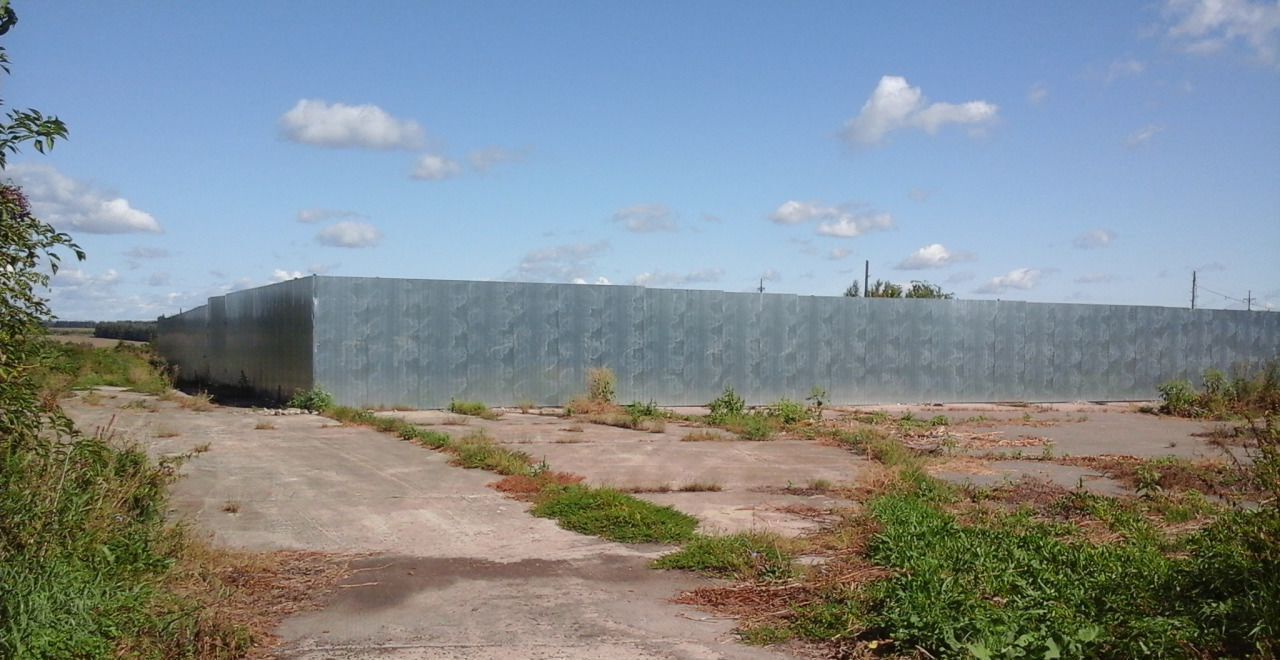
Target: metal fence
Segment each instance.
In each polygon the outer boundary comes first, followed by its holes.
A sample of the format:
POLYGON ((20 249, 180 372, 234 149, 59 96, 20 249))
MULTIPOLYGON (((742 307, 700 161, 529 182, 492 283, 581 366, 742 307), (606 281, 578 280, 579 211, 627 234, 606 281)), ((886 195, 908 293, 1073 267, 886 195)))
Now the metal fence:
POLYGON ((330 277, 314 277, 211 298, 208 306, 160 321, 157 346, 187 374, 231 385, 242 380, 267 393, 319 386, 349 405, 443 407, 453 398, 510 406, 525 400, 541 405, 561 404, 584 391, 587 369, 607 366, 617 375, 619 399, 682 405, 707 403, 730 384, 752 404, 807 396, 814 385, 825 389, 834 403, 1105 400, 1151 399, 1160 383, 1177 378, 1196 378, 1205 369, 1260 363, 1280 355, 1280 313, 1128 306, 826 297, 610 286, 330 277))

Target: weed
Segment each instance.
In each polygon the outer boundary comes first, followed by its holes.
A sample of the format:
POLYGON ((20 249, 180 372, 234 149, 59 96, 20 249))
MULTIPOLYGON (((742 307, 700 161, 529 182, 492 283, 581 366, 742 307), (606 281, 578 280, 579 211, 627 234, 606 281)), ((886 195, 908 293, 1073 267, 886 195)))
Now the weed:
POLYGON ((97 390, 90 390, 80 397, 81 401, 87 405, 96 407, 103 405, 104 398, 97 390))
POLYGON ((522 413, 527 414, 533 409, 537 407, 535 403, 531 400, 527 399, 523 399, 517 403, 516 406, 522 413))
POLYGON ((948 426, 950 422, 948 418, 944 415, 936 415, 929 420, 929 425, 933 427, 939 427, 948 426))
POLYGON ((810 394, 805 399, 808 403, 815 419, 820 419, 822 411, 826 406, 829 400, 827 391, 823 388, 815 385, 811 389, 810 394))
POLYGON ((566 529, 624 543, 672 543, 685 541, 692 537, 698 521, 694 518, 667 506, 660 506, 634 497, 610 488, 595 488, 579 485, 544 490, 544 496, 533 509, 534 515, 555 519, 566 529))
POLYGON ((721 441, 732 440, 732 437, 714 431, 702 429, 693 431, 682 436, 681 441, 691 442, 714 441, 721 441))
POLYGON ((492 410, 485 403, 478 401, 461 401, 451 400, 448 410, 453 413, 461 415, 476 417, 488 420, 496 420, 500 415, 492 410))
POLYGON ((170 438, 178 436, 182 434, 175 428, 168 426, 160 426, 155 429, 154 436, 157 438, 170 438))
POLYGON ((612 403, 615 398, 616 376, 610 368, 592 368, 587 370, 587 398, 598 403, 612 403))
POLYGON ((794 575, 793 558, 784 539, 772 534, 751 533, 723 536, 696 536, 683 545, 681 549, 658 559, 653 564, 656 568, 688 570, 719 577, 729 577, 747 581, 788 579, 794 575))
POLYGON ((1210 369, 1203 372, 1200 392, 1196 390, 1188 380, 1176 380, 1158 386, 1162 401, 1159 411, 1164 414, 1189 417, 1220 419, 1229 419, 1244 416, 1264 416, 1270 412, 1280 410, 1280 359, 1271 361, 1255 373, 1238 368, 1230 378, 1219 370, 1210 369))
POLYGON ((306 410, 315 413, 321 413, 335 406, 336 402, 332 394, 320 388, 313 388, 305 390, 301 390, 295 393, 286 404, 288 407, 306 410))
POLYGON ((482 431, 471 434, 451 444, 450 449, 455 453, 454 464, 468 469, 482 469, 504 475, 530 475, 532 471, 532 460, 528 454, 503 447, 497 444, 482 431))
POLYGON ((240 511, 240 504, 235 501, 228 500, 222 505, 221 510, 226 513, 235 514, 240 511))
POLYGON ((708 404, 709 412, 708 421, 714 424, 719 424, 731 417, 742 417, 745 413, 745 402, 734 390, 731 386, 726 385, 722 394, 708 404))
POLYGON ((782 425, 787 426, 793 425, 811 419, 812 415, 811 410, 802 403, 790 400, 791 399, 783 398, 770 406, 767 414, 778 420, 782 425))
POLYGON ((169 390, 172 384, 162 359, 148 348, 121 344, 113 348, 96 348, 86 345, 46 342, 45 350, 49 352, 49 361, 43 368, 43 382, 46 387, 56 384, 56 389, 68 388, 83 389, 101 386, 116 386, 150 394, 160 394, 169 390))
POLYGON ((722 490, 722 487, 719 483, 698 481, 685 484, 676 489, 680 492, 718 492, 722 490))
POLYGON ((265 420, 261 420, 256 423, 254 427, 255 430, 273 430, 277 428, 277 427, 273 422, 265 420))
POLYGON ((813 479, 809 485, 809 489, 817 491, 828 491, 833 488, 833 484, 829 480, 823 479, 813 479))
POLYGON ((209 451, 211 447, 211 443, 206 441, 206 442, 197 445, 192 448, 191 453, 195 455, 201 454, 205 453, 209 451))
POLYGON ((205 412, 212 411, 215 407, 212 400, 212 396, 209 393, 201 391, 189 396, 183 397, 178 401, 181 408, 195 412, 205 412))

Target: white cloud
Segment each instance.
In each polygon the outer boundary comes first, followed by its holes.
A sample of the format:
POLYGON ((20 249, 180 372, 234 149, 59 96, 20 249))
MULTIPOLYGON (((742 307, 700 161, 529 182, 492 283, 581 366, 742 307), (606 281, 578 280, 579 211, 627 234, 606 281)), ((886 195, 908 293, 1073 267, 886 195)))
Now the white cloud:
POLYGON ((1148 143, 1157 135, 1166 129, 1162 126, 1153 124, 1144 127, 1129 135, 1126 139, 1124 144, 1128 148, 1132 149, 1140 147, 1148 143))
POLYGON ((434 181, 444 180, 459 175, 462 170, 461 165, 454 161, 439 155, 428 154, 419 158, 411 175, 412 179, 434 181))
POLYGON ((96 190, 86 184, 71 178, 46 165, 14 164, 4 171, 26 192, 36 216, 60 229, 105 234, 144 232, 160 233, 163 229, 151 214, 132 207, 126 199, 96 190))
POLYGON ((666 206, 659 204, 645 204, 621 209, 613 214, 612 221, 621 224, 629 231, 640 233, 645 233, 667 231, 676 231, 675 217, 673 212, 666 206))
MULTIPOLYGON (((600 276, 592 283, 596 285, 610 285, 613 283, 606 277, 600 276)), ((576 284, 588 284, 587 279, 580 277, 574 277, 571 283, 576 284)))
POLYGON ((724 270, 717 268, 709 268, 682 274, 661 272, 646 272, 634 277, 633 284, 639 286, 673 286, 712 283, 720 281, 724 274, 724 270))
POLYGON ((991 123, 997 118, 998 106, 984 101, 973 101, 957 104, 939 102, 928 104, 920 88, 910 86, 904 77, 886 75, 881 78, 876 88, 857 116, 846 123, 844 134, 845 140, 858 145, 871 145, 880 142, 888 133, 905 128, 917 128, 934 135, 948 124, 981 125, 991 123))
POLYGON ((1105 82, 1110 83, 1123 78, 1137 76, 1143 73, 1147 66, 1142 62, 1131 57, 1114 60, 1109 66, 1104 76, 1105 82))
POLYGON ((827 256, 828 259, 833 260, 843 260, 852 254, 852 249, 840 247, 831 250, 827 256))
POLYGON ((1074 282, 1078 284, 1100 284, 1116 282, 1119 278, 1112 274, 1098 273, 1087 273, 1074 279, 1074 282))
POLYGON ((1167 35, 1189 53, 1208 54, 1221 51, 1231 42, 1241 42, 1259 62, 1270 65, 1280 64, 1280 4, 1271 2, 1251 2, 1247 0, 1168 0, 1163 13, 1174 23, 1168 27, 1167 35))
POLYGON ((498 147, 489 147, 473 151, 466 156, 472 168, 479 172, 486 172, 499 165, 518 162, 524 159, 525 155, 524 151, 515 151, 498 147))
POLYGON ((975 256, 971 253, 950 251, 941 244, 936 243, 922 247, 897 264, 895 268, 901 270, 915 270, 941 268, 960 262, 973 260, 975 256))
POLYGON ((594 260, 598 256, 608 251, 611 247, 605 240, 593 243, 568 244, 538 249, 528 252, 510 275, 512 279, 523 281, 546 281, 569 282, 581 279, 585 282, 591 278, 591 271, 595 270, 594 260))
POLYGON ((316 236, 316 240, 321 244, 335 247, 354 248, 370 247, 376 245, 382 237, 382 233, 372 224, 352 221, 342 221, 322 229, 316 236))
POLYGON ((165 258, 172 255, 167 249, 141 246, 137 246, 124 253, 125 256, 132 259, 152 259, 165 258))
POLYGON ((423 129, 416 121, 397 119, 377 106, 370 104, 352 106, 341 103, 330 104, 322 100, 302 99, 280 118, 280 130, 286 138, 296 142, 318 146, 335 148, 398 149, 416 149, 422 146, 426 135, 423 129))
POLYGON ((1086 232, 1076 237, 1073 241, 1074 248, 1083 249, 1094 249, 1106 247, 1112 243, 1115 239, 1116 235, 1113 231, 1106 229, 1095 229, 1086 232))
POLYGON ((869 212, 867 213, 845 213, 833 221, 820 223, 816 232, 821 235, 842 238, 853 238, 872 231, 879 231, 894 228, 894 222, 892 216, 888 213, 881 213, 869 212))
POLYGON ((296 218, 298 222, 302 223, 311 224, 339 219, 364 219, 364 215, 355 211, 339 209, 313 208, 298 211, 296 218))
POLYGON ((803 202, 791 200, 782 204, 768 217, 777 224, 793 225, 815 220, 821 220, 817 230, 820 235, 843 238, 852 238, 869 232, 894 228, 894 221, 891 214, 846 205, 838 206, 830 206, 817 202, 803 202))
POLYGON ((782 274, 776 269, 771 268, 762 273, 761 278, 764 281, 771 282, 782 281, 782 274))
POLYGON ((168 272, 155 272, 148 277, 146 285, 155 287, 158 286, 168 286, 172 278, 168 272))
POLYGON ((1037 106, 1041 105, 1048 99, 1050 92, 1048 86, 1042 82, 1037 82, 1030 87, 1027 95, 1027 99, 1030 104, 1037 106))
POLYGON ((1018 268, 1005 275, 995 277, 985 284, 976 289, 974 293, 1001 294, 1011 290, 1029 290, 1037 285, 1042 274, 1041 270, 1028 268, 1018 268))
POLYGON ((305 277, 304 273, 300 271, 291 271, 277 268, 273 270, 270 281, 273 283, 282 282, 305 277))

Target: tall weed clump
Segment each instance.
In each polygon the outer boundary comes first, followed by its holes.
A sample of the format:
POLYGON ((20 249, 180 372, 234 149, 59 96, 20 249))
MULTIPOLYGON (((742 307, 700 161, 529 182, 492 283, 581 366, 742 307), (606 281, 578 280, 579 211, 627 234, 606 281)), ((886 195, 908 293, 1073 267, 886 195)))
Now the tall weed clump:
POLYGON ((1256 371, 1245 368, 1235 368, 1230 376, 1219 370, 1209 369, 1203 373, 1199 391, 1187 379, 1171 381, 1158 386, 1161 399, 1160 413, 1186 417, 1224 419, 1266 415, 1280 411, 1280 359, 1271 361, 1256 371))

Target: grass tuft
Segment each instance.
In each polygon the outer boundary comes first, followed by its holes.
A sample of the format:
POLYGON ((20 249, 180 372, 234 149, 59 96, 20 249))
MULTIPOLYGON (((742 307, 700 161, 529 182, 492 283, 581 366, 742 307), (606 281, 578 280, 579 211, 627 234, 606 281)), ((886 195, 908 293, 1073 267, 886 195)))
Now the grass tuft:
POLYGON ((747 581, 790 579, 794 574, 793 557, 785 540, 775 534, 759 533, 746 533, 722 536, 696 536, 683 545, 681 549, 658 559, 653 564, 655 568, 688 570, 718 577, 724 577, 747 581))
POLYGON ((566 529, 624 543, 677 543, 690 539, 697 525, 697 519, 669 507, 653 504, 611 488, 594 488, 582 485, 572 485, 561 488, 549 489, 533 510, 534 515, 555 519, 566 529))
POLYGON ((448 410, 453 413, 463 415, 489 420, 494 420, 499 418, 500 414, 494 411, 481 401, 457 401, 455 400, 450 402, 448 410))

